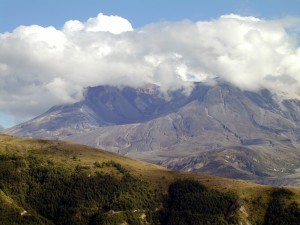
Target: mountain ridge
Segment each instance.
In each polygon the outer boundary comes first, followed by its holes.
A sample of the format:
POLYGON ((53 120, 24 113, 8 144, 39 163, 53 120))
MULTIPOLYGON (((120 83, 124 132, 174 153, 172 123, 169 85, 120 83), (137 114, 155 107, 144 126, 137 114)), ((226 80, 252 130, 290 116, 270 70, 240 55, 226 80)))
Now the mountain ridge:
POLYGON ((176 224, 180 221, 185 224, 241 224, 246 225, 253 224, 270 224, 266 221, 284 221, 288 218, 297 223, 297 216, 300 212, 300 188, 280 188, 261 185, 204 174, 186 173, 168 170, 162 167, 101 150, 68 142, 31 139, 22 139, 0 134, 0 215, 0 224, 62 224, 119 224, 123 223, 134 224, 176 224), (279 214, 272 211, 273 202, 281 209, 279 214), (190 201, 186 201, 191 197, 190 201))
POLYGON ((287 99, 281 100, 266 89, 259 92, 244 91, 227 83, 223 83, 213 86, 197 83, 189 96, 185 95, 180 91, 171 92, 169 100, 158 94, 157 86, 145 92, 134 88, 96 87, 87 92, 86 99, 78 103, 71 105, 53 108, 42 116, 51 118, 51 113, 55 112, 61 120, 73 122, 77 125, 82 122, 76 115, 81 106, 95 107, 94 114, 98 109, 100 117, 105 114, 107 124, 90 124, 80 129, 68 127, 49 119, 50 124, 58 126, 54 129, 50 128, 43 129, 43 125, 34 126, 39 117, 27 123, 21 124, 5 132, 23 137, 40 137, 50 139, 64 139, 108 150, 146 161, 166 166, 172 169, 178 169, 186 171, 198 171, 235 178, 239 178, 265 181, 266 179, 275 178, 279 179, 286 176, 296 176, 292 183, 294 185, 300 185, 298 170, 300 166, 300 135, 299 131, 300 117, 300 101, 287 99), (66 115, 60 112, 65 107, 66 115), (138 117, 137 112, 140 116, 145 114, 145 118, 138 117), (225 173, 223 168, 227 168, 229 173, 225 173))

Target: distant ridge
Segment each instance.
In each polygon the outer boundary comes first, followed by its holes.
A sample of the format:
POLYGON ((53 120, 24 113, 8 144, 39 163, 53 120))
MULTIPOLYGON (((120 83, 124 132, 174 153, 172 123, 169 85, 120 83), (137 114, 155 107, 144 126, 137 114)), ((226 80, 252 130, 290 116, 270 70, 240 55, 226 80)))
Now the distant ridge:
POLYGON ((164 98, 157 86, 150 86, 142 88, 99 86, 88 89, 84 100, 71 105, 55 106, 45 113, 32 120, 16 126, 4 132, 21 137, 36 137, 48 139, 63 139, 104 149, 146 161, 162 165, 172 169, 187 171, 202 172, 233 178, 252 180, 259 182, 281 185, 300 185, 300 101, 286 98, 276 95, 265 89, 258 92, 245 91, 224 82, 211 87, 201 83, 196 83, 190 95, 186 96, 180 90, 169 93, 169 98, 164 98))

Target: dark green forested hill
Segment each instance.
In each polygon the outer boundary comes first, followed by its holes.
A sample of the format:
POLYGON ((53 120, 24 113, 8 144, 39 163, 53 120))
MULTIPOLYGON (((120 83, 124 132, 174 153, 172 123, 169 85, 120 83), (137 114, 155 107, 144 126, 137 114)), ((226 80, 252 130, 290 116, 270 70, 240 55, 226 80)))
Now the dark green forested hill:
POLYGON ((192 174, 170 171, 158 166, 134 160, 121 156, 87 147, 64 142, 27 139, 20 139, 5 135, 0 135, 0 225, 27 224, 37 225, 42 224, 74 225, 79 224, 95 225, 100 224, 157 224, 180 225, 190 224, 194 225, 259 224, 265 225, 300 224, 300 191, 296 189, 286 189, 264 186, 201 174, 192 174))

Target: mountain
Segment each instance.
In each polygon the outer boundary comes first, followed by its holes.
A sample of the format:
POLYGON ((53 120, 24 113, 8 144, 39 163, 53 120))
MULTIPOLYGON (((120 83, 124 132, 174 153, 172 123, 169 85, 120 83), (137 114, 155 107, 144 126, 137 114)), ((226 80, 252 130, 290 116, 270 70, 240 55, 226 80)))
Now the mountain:
POLYGON ((105 86, 89 88, 84 99, 80 102, 70 105, 56 106, 37 118, 7 130, 7 133, 23 137, 37 137, 49 139, 63 139, 105 149, 138 159, 162 165, 172 169, 186 171, 203 172, 233 178, 252 180, 258 182, 282 185, 300 185, 300 141, 300 113, 300 101, 276 95, 267 90, 256 92, 244 91, 227 83, 223 83, 213 86, 197 83, 189 96, 180 91, 171 92, 167 97, 160 93, 158 87, 152 85, 145 88, 136 89, 127 87, 121 88, 105 86))
POLYGON ((153 85, 147 85, 143 88, 138 88, 124 87, 120 88, 116 87, 106 86, 91 87, 86 90, 84 99, 77 103, 69 105, 61 105, 53 107, 43 114, 29 121, 12 128, 5 132, 13 134, 22 137, 39 137, 53 139, 59 138, 63 139, 75 133, 84 133, 87 131, 92 130, 98 127, 106 127, 116 125, 139 123, 153 119, 177 110, 189 102, 192 96, 186 96, 179 91, 172 93, 171 100, 167 100, 160 92, 157 86, 153 85))
POLYGON ((0 134, 0 223, 4 225, 9 224, 35 224, 63 225, 72 224, 76 225, 87 224, 192 224, 239 224, 243 225, 260 224, 283 224, 287 221, 291 224, 299 224, 300 206, 300 190, 296 188, 282 188, 266 186, 202 174, 185 173, 168 170, 159 166, 131 159, 120 155, 89 147, 60 141, 51 141, 32 139, 22 139, 0 134))

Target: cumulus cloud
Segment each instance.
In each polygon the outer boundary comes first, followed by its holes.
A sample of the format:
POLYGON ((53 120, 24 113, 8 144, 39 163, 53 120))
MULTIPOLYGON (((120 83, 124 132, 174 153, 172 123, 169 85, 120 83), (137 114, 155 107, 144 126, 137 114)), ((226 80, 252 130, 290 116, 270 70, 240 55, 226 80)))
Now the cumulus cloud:
POLYGON ((128 85, 136 87, 151 83, 160 85, 162 91, 174 90, 185 87, 189 91, 190 85, 188 80, 212 83, 216 78, 229 82, 246 90, 257 90, 265 88, 275 91, 299 93, 300 87, 300 50, 297 40, 300 24, 299 18, 286 18, 279 20, 265 20, 253 17, 244 17, 237 15, 225 15, 215 20, 194 22, 188 20, 175 22, 162 22, 153 24, 134 30, 128 20, 117 16, 106 16, 100 13, 97 17, 82 22, 77 20, 67 21, 61 30, 53 27, 29 26, 20 26, 11 33, 0 33, 0 110, 12 114, 19 120, 33 116, 43 112, 53 105, 78 101, 82 98, 83 89, 88 86, 105 85, 128 85))
POLYGON ((133 31, 133 29, 131 23, 127 20, 121 17, 115 16, 107 16, 100 13, 97 17, 88 19, 88 21, 84 23, 81 22, 77 20, 72 20, 65 23, 63 30, 65 32, 76 32, 80 31, 95 32, 100 32, 98 31, 106 32, 110 32, 114 34, 119 34, 126 31, 133 31))

